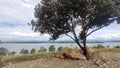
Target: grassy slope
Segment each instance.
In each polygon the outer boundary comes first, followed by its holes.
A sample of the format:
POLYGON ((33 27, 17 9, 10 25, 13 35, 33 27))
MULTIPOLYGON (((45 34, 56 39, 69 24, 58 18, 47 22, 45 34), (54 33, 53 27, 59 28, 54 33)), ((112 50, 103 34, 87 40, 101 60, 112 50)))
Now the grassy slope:
MULTIPOLYGON (((6 56, 2 57, 2 61, 3 65, 4 65, 10 62, 14 63, 23 61, 27 61, 30 60, 28 61, 33 60, 41 58, 55 58, 59 57, 60 52, 42 52, 44 53, 34 54, 20 55, 10 56, 6 56)), ((120 48, 104 48, 102 49, 96 49, 94 50, 99 50, 106 53, 120 53, 120 48)))

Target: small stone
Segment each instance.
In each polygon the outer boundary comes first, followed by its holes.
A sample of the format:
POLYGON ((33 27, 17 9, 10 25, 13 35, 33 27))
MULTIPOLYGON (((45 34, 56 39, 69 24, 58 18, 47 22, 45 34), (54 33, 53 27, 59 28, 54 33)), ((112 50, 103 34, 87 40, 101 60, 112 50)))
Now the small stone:
POLYGON ((107 67, 107 64, 105 63, 102 65, 105 67, 107 67))
POLYGON ((119 59, 115 58, 112 60, 116 61, 119 59))
POLYGON ((79 68, 83 68, 85 67, 81 67, 79 68))

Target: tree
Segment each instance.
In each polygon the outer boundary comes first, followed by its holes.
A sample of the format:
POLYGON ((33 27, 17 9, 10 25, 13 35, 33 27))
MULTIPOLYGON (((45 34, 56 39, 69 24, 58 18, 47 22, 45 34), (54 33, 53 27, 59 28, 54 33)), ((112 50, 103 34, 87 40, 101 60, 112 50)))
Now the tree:
POLYGON ((50 45, 49 47, 49 51, 55 51, 55 49, 54 45, 50 45))
POLYGON ((94 48, 101 49, 101 48, 105 48, 106 47, 100 44, 96 45, 98 46, 94 46, 94 48))
POLYGON ((10 52, 9 51, 8 55, 15 55, 17 53, 14 51, 10 52))
POLYGON ((58 49, 58 51, 65 51, 70 48, 67 47, 64 47, 60 46, 58 49))
POLYGON ((120 48, 120 46, 118 45, 113 48, 120 48))
POLYGON ((48 50, 42 46, 41 46, 39 50, 37 51, 40 52, 46 52, 48 50))
POLYGON ((37 51, 33 48, 32 50, 31 48, 30 54, 35 54, 36 52, 37 51))
POLYGON ((61 47, 61 45, 58 49, 58 51, 64 51, 64 47, 61 47))
POLYGON ((0 50, 0 55, 6 56, 8 53, 9 52, 8 49, 4 48, 5 47, 1 47, 0 50))
POLYGON ((21 49, 20 54, 28 54, 30 52, 26 49, 21 49))
POLYGON ((120 1, 116 0, 43 0, 40 2, 42 3, 35 6, 35 12, 34 17, 35 15, 36 20, 31 20, 31 23, 28 24, 32 25, 32 29, 36 32, 40 32, 42 34, 50 34, 51 36, 50 40, 55 40, 61 36, 59 35, 65 35, 69 37, 75 41, 79 47, 83 50, 84 54, 88 60, 89 58, 89 54, 87 52, 87 48, 86 41, 88 36, 94 32, 113 23, 113 21, 117 21, 117 23, 120 23, 120 1), (81 28, 78 33, 75 31, 76 27, 80 27, 81 28))

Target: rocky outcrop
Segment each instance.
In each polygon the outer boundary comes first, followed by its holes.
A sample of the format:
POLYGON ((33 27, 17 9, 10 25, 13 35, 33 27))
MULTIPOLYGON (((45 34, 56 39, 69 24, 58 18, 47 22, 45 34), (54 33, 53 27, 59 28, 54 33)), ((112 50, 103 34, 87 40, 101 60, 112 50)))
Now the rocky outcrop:
POLYGON ((69 49, 65 52, 62 52, 60 55, 60 59, 78 59, 76 60, 82 59, 86 59, 84 55, 81 53, 80 54, 80 50, 75 50, 69 49))
MULTIPOLYGON (((62 52, 60 55, 60 59, 72 59, 83 60, 87 58, 83 55, 83 51, 81 50, 75 50, 69 49, 65 52, 62 52)), ((94 50, 90 48, 88 48, 88 53, 90 56, 91 59, 93 54, 94 54, 94 50)))

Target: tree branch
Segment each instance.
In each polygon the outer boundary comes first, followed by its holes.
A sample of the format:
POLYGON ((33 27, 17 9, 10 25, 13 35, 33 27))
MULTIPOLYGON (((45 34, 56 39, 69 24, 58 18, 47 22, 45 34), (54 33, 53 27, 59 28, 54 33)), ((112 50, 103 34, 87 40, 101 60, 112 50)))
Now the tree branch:
POLYGON ((67 34, 64 34, 69 37, 75 41, 75 39, 71 36, 67 34))
POLYGON ((93 30, 86 35, 87 36, 88 36, 94 32, 104 27, 103 25, 102 27, 100 27, 96 29, 93 30))

